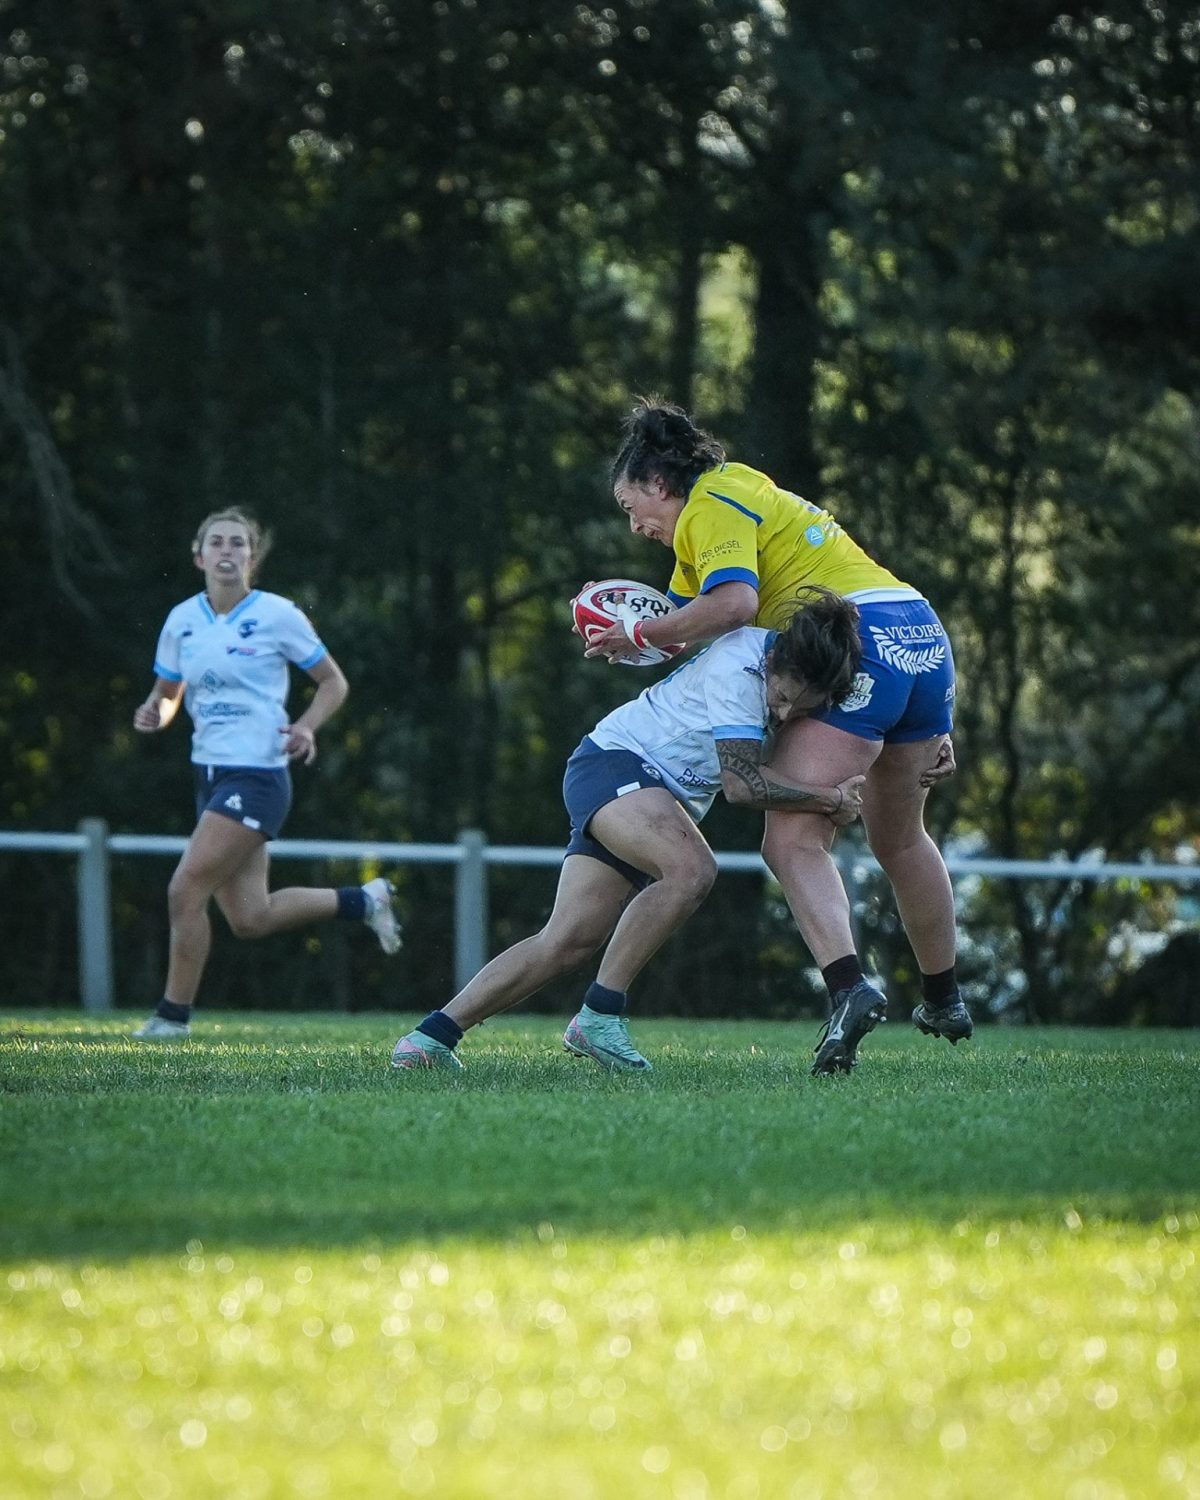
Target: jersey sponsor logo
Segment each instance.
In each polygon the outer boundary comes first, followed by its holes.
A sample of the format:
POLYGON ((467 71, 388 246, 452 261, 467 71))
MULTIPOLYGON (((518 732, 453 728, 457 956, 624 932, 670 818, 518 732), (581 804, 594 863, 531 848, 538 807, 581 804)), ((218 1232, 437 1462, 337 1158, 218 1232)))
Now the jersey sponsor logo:
POLYGON ((837 706, 840 711, 847 712, 857 712, 868 705, 872 696, 874 685, 874 680, 867 672, 859 672, 856 676, 850 692, 837 706))
POLYGON ((825 540, 825 532, 821 525, 817 524, 813 524, 806 529, 805 534, 806 540, 813 546, 819 546, 823 544, 825 540))
POLYGON ((743 550, 743 544, 736 539, 728 539, 705 548, 699 553, 697 561, 702 568, 709 560, 721 555, 743 550))
POLYGON ((713 784, 689 767, 685 767, 676 773, 675 778, 680 785, 708 790, 713 784))
POLYGON ((238 634, 242 639, 246 639, 258 628, 259 622, 256 618, 251 618, 243 621, 238 625, 237 630, 238 634))
POLYGON ((226 651, 227 655, 237 655, 245 657, 251 657, 257 655, 257 648, 231 645, 226 647, 226 651))
POLYGON ((946 660, 946 648, 944 644, 916 649, 893 639, 891 630, 870 626, 871 632, 882 661, 898 670, 911 675, 934 671, 946 660))
POLYGON ((242 800, 240 794, 234 793, 226 798, 223 805, 235 811, 242 811, 242 800))
POLYGON ((206 720, 227 720, 249 716, 251 712, 249 708, 226 702, 219 701, 214 703, 206 703, 199 706, 197 712, 200 718, 206 720))
POLYGON ((765 681, 765 668, 760 664, 755 665, 744 665, 742 668, 743 672, 761 681, 765 681))

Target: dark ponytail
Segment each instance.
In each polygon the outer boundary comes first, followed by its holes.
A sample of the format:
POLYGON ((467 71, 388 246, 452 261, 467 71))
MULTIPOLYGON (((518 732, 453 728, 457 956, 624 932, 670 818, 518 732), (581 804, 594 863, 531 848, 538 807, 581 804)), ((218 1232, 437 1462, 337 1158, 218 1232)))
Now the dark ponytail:
POLYGON ((862 647, 859 632, 859 610, 852 601, 824 587, 809 584, 798 594, 798 608, 772 645, 767 662, 768 669, 793 677, 824 693, 829 703, 835 706, 850 693, 861 664, 862 647))
POLYGON ((622 481, 640 485, 660 476, 671 495, 685 498, 700 474, 725 462, 725 450, 715 438, 695 425, 684 409, 655 397, 641 397, 623 423, 624 441, 610 468, 613 486, 622 481))

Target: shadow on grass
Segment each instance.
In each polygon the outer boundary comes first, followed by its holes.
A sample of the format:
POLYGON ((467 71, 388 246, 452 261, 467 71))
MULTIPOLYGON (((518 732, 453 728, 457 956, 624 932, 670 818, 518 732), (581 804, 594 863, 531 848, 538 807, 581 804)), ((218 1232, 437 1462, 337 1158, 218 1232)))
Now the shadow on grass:
POLYGON ((1004 1040, 954 1052, 908 1035, 872 1038, 855 1077, 831 1080, 808 1078, 809 1039, 790 1028, 695 1027, 663 1022, 638 1028, 657 1063, 653 1076, 611 1077, 554 1051, 555 1028, 514 1023, 479 1035, 469 1070, 457 1076, 395 1074, 377 1043, 313 1042, 271 1027, 271 1043, 190 1045, 150 1053, 107 1035, 98 1046, 6 1031, 0 1056, 0 1147, 5 1181, 0 1256, 11 1259, 179 1252, 196 1238, 208 1247, 408 1246, 448 1238, 521 1242, 549 1222, 558 1236, 633 1237, 747 1230, 829 1234, 870 1223, 895 1233, 948 1232, 964 1221, 1062 1224, 1066 1213, 1141 1223, 1194 1208, 1200 1198, 1195 1152, 1196 1046, 1118 1044, 1032 1048, 1004 1040))

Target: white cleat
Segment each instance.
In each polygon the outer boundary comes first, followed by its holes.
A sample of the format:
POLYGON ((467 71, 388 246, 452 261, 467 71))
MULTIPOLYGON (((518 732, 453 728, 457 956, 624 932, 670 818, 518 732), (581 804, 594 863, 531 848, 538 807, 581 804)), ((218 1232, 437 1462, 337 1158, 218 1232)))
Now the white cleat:
POLYGON ((383 952, 387 955, 393 955, 400 949, 402 942, 401 928, 393 907, 393 888, 385 878, 378 877, 363 885, 368 905, 364 921, 377 937, 383 952))
POLYGON ((132 1034, 133 1039, 141 1041, 172 1042, 189 1040, 191 1034, 189 1023, 168 1020, 153 1014, 139 1029, 132 1034))

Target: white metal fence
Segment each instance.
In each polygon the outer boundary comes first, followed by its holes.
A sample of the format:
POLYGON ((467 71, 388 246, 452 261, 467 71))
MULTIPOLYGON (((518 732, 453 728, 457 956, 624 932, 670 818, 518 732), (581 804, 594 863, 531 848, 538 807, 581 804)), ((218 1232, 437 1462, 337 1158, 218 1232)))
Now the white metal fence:
MULTIPOLYGON (((455 843, 415 843, 317 840, 276 840, 270 845, 273 859, 322 859, 380 863, 448 864, 455 867, 455 984, 460 989, 487 961, 488 903, 488 866, 557 866, 564 855, 561 847, 492 845, 481 830, 463 830, 455 843)), ((180 855, 188 840, 177 836, 112 834, 103 819, 83 819, 74 833, 0 831, 0 851, 61 853, 76 856, 80 996, 84 1008, 94 1013, 112 1009, 114 992, 111 909, 111 856, 180 855)), ((1200 865, 1051 860, 1006 860, 945 855, 951 875, 1068 880, 1131 880, 1200 885, 1200 865)), ((869 853, 844 840, 837 847, 839 861, 853 901, 855 886, 879 867, 869 853)), ((719 869, 766 875, 766 866, 757 852, 716 852, 719 869)))

